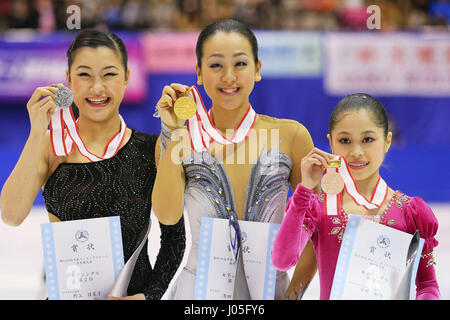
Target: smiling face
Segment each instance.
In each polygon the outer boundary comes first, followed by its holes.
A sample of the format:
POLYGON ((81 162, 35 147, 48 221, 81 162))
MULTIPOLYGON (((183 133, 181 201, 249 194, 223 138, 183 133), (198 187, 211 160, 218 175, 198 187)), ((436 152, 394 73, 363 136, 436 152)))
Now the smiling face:
POLYGON ((218 107, 230 110, 234 110, 240 108, 247 108, 249 103, 249 96, 254 86, 254 82, 261 80, 260 69, 261 71, 261 63, 260 61, 255 65, 251 44, 243 35, 237 32, 224 32, 220 31, 215 33, 206 40, 203 45, 203 54, 201 62, 201 69, 197 64, 196 68, 198 79, 198 84, 204 86, 206 92, 211 99, 214 107, 218 107))
POLYGON ((121 57, 119 53, 107 47, 102 46, 97 48, 85 47, 78 49, 75 53, 72 65, 67 72, 67 81, 72 90, 74 96, 74 100, 80 111, 80 116, 87 117, 94 121, 102 121, 118 115, 118 109, 123 98, 129 77, 129 71, 125 72, 121 57))
POLYGON ((373 114, 366 109, 355 109, 342 114, 328 137, 333 154, 344 156, 347 161, 351 173, 355 181, 365 180, 371 178, 378 178, 379 174, 379 169, 384 159, 386 153, 390 147, 393 133, 389 132, 385 138, 384 129, 378 126, 374 120, 373 114))

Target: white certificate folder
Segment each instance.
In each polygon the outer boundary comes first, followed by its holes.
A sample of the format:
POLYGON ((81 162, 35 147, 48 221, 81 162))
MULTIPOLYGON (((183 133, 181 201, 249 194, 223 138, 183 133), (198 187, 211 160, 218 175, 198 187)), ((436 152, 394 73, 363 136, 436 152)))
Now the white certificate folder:
POLYGON ((419 237, 418 233, 414 235, 369 220, 357 215, 350 214, 348 219, 337 262, 330 296, 331 300, 349 299, 360 300, 381 300, 414 299, 415 291, 415 280, 422 250, 425 241, 419 237))
MULTIPOLYGON (((230 245, 230 238, 229 219, 203 217, 200 234, 197 269, 194 299, 199 300, 232 300, 237 263, 233 261, 233 255, 230 245)), ((245 272, 250 293, 252 300, 273 300, 275 292, 276 271, 271 261, 271 253, 274 241, 280 225, 278 224, 254 222, 239 220, 239 224, 242 234, 242 246, 241 250, 245 272)))
POLYGON ((85 219, 42 224, 41 228, 45 269, 48 296, 48 300, 83 300, 106 299, 124 264, 121 228, 119 215, 111 217, 85 219))

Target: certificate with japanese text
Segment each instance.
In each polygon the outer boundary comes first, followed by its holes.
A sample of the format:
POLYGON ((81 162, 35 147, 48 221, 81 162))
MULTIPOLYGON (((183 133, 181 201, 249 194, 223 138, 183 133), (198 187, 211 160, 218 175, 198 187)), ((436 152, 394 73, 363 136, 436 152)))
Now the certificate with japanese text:
POLYGON ((331 300, 342 299, 373 300, 414 299, 415 289, 415 280, 423 246, 424 240, 419 238, 418 232, 414 235, 374 222, 357 215, 350 214, 342 241, 337 262, 330 296, 331 300))
MULTIPOLYGON (((233 259, 233 255, 230 244, 229 220, 216 218, 203 217, 200 234, 196 282, 194 298, 198 300, 233 300, 234 281, 236 273, 236 264, 233 259)), ((271 253, 274 241, 280 225, 278 224, 254 222, 239 220, 239 226, 241 230, 242 238, 241 250, 247 282, 252 299, 263 300, 273 300, 275 292, 276 271, 271 261, 271 253)))
POLYGON ((124 264, 121 229, 119 216, 112 217, 85 219, 41 224, 41 228, 48 295, 48 300, 81 300, 106 299, 114 283, 124 264))

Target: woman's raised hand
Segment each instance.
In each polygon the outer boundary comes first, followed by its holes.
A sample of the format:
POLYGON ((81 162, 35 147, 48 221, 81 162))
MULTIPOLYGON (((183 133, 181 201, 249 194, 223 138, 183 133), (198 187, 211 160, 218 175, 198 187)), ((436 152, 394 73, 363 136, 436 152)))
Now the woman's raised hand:
POLYGON ((31 97, 27 103, 27 108, 29 115, 31 127, 31 132, 44 135, 48 129, 51 114, 53 114, 56 107, 54 100, 56 93, 58 89, 57 86, 48 86, 44 87, 38 87, 33 93, 31 97))
POLYGON ((306 156, 302 158, 301 163, 301 173, 302 179, 301 183, 305 188, 313 189, 319 183, 324 171, 328 167, 328 162, 334 159, 333 155, 317 148, 313 148, 306 156))
POLYGON ((179 128, 184 126, 185 120, 177 117, 175 113, 173 108, 175 101, 185 93, 190 87, 177 83, 173 83, 168 86, 166 85, 163 89, 162 95, 157 104, 157 108, 162 122, 171 128, 179 128))

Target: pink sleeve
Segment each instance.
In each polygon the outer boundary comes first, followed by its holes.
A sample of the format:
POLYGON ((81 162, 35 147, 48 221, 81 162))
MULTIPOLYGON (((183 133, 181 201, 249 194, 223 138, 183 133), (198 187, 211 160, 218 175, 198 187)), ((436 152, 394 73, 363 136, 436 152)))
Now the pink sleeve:
POLYGON ((308 240, 314 231, 317 220, 317 200, 312 190, 305 188, 299 183, 294 193, 289 199, 286 209, 286 214, 281 225, 276 237, 272 251, 272 264, 279 270, 288 270, 295 266, 308 240), (303 227, 305 223, 306 228, 303 227))
POLYGON ((413 197, 410 202, 409 205, 405 207, 405 215, 408 231, 408 232, 412 234, 417 230, 419 230, 420 235, 425 241, 416 278, 416 300, 431 300, 440 299, 440 293, 438 284, 436 279, 436 275, 434 265, 433 248, 437 246, 438 242, 435 238, 438 227, 438 222, 430 207, 419 197, 413 197))

